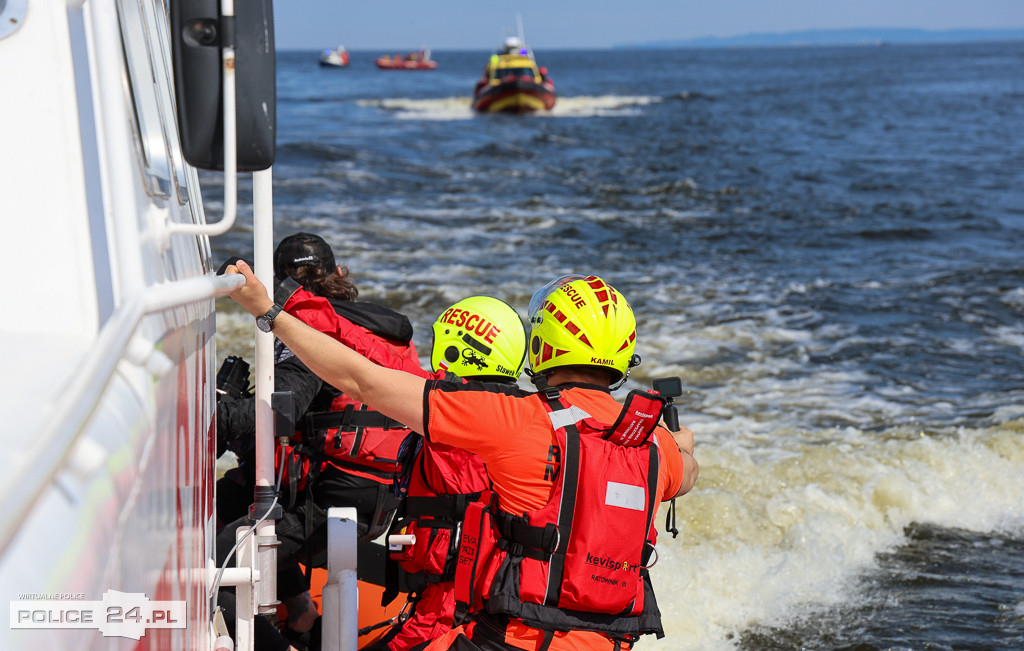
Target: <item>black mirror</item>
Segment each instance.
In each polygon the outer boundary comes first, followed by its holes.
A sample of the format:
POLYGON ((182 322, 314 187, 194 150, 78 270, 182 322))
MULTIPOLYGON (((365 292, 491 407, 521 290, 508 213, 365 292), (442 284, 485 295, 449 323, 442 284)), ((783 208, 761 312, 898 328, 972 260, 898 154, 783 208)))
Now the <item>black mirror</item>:
POLYGON ((253 171, 266 169, 274 163, 276 136, 276 102, 275 53, 272 0, 245 0, 235 3, 235 17, 221 17, 218 0, 172 0, 170 4, 172 45, 177 111, 182 149, 188 163, 201 169, 224 170, 223 112, 221 47, 234 44, 235 49, 237 136, 237 171, 253 171))

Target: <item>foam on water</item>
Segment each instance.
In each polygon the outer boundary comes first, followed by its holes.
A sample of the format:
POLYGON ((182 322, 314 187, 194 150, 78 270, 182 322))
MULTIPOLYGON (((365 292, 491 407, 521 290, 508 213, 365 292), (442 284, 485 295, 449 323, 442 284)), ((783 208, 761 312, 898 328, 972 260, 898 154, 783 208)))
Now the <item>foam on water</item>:
MULTIPOLYGON (((406 120, 468 120, 479 116, 471 108, 471 98, 467 96, 460 96, 435 99, 393 98, 360 100, 355 103, 359 106, 375 107, 394 112, 396 118, 406 120)), ((531 116, 552 118, 569 117, 610 117, 636 114, 637 108, 662 101, 660 97, 642 96, 585 96, 563 97, 559 96, 553 110, 537 112, 531 116)))
POLYGON ((731 636, 756 622, 772 622, 776 627, 811 610, 851 600, 851 589, 858 574, 874 565, 876 555, 901 543, 904 527, 913 522, 978 531, 1019 528, 1024 520, 1020 508, 1024 487, 1024 419, 986 429, 945 431, 930 435, 905 428, 869 435, 855 430, 829 434, 826 438, 843 443, 796 442, 790 437, 779 437, 774 454, 755 454, 745 445, 697 436, 701 475, 694 492, 678 501, 681 534, 677 540, 664 533, 659 541, 659 561, 652 571, 669 638, 644 648, 687 649, 731 649, 731 636), (964 495, 970 495, 971 508, 965 508, 964 495))

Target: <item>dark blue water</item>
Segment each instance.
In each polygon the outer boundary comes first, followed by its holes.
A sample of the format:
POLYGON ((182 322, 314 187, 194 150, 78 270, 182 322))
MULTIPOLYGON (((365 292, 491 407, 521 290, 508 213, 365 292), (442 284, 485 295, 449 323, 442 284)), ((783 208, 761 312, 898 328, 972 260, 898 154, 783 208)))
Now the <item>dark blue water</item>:
MULTIPOLYGON (((427 351, 429 324, 445 306, 469 294, 495 294, 524 310, 532 290, 555 275, 574 271, 600 274, 625 293, 638 314, 642 366, 634 371, 633 385, 667 374, 680 375, 688 388, 681 420, 695 431, 702 470, 696 491, 679 502, 687 533, 662 543, 664 564, 655 572, 671 634, 657 648, 968 649, 1024 647, 1024 535, 1024 43, 958 45, 671 51, 536 52, 555 81, 560 98, 553 114, 520 116, 472 115, 468 97, 489 53, 436 52, 437 71, 376 71, 377 52, 354 52, 349 69, 320 69, 314 51, 279 53, 275 224, 279 236, 301 229, 321 232, 351 268, 364 296, 403 309, 417 326, 416 345, 427 351)), ((244 207, 239 226, 214 243, 216 257, 252 250, 244 207)), ((222 350, 246 335, 227 309, 222 350)), ((220 184, 204 175, 211 217, 219 211, 220 184)))

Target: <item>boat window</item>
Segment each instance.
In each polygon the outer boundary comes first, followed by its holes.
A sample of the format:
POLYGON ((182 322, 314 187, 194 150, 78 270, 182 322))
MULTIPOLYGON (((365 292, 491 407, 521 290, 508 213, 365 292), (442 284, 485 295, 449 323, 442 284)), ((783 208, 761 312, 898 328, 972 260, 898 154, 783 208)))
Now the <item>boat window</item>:
POLYGON ((161 40, 154 17, 142 15, 145 10, 137 0, 121 0, 118 4, 125 59, 129 76, 128 85, 131 96, 133 112, 142 152, 143 171, 147 182, 147 190, 152 196, 169 197, 172 187, 176 186, 168 150, 168 142, 162 126, 166 119, 164 99, 160 95, 160 86, 165 85, 166 70, 162 70, 162 65, 154 66, 150 48, 161 48, 165 43, 151 43, 149 39, 161 40), (125 29, 127 25, 146 25, 150 29, 142 30, 125 29))
POLYGON ((172 54, 171 38, 168 17, 169 7, 161 3, 164 16, 155 16, 153 21, 159 41, 159 49, 160 55, 153 58, 156 86, 162 113, 161 123, 171 163, 171 179, 177 192, 179 204, 189 203, 189 193, 181 144, 175 131, 167 132, 177 122, 173 94, 173 73, 171 68, 172 54))
POLYGON ((529 68, 503 68, 496 71, 496 77, 501 78, 514 75, 520 77, 533 77, 537 76, 536 72, 529 68))

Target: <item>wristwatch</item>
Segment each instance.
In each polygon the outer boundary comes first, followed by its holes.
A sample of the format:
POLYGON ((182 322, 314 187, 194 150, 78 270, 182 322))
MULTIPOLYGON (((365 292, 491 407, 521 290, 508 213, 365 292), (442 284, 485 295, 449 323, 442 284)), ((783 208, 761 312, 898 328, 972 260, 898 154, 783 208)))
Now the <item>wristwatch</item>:
POLYGON ((274 326, 274 320, 283 309, 281 305, 275 303, 266 313, 255 318, 256 324, 259 330, 263 332, 268 333, 272 331, 274 326))

